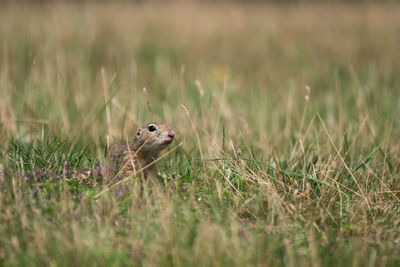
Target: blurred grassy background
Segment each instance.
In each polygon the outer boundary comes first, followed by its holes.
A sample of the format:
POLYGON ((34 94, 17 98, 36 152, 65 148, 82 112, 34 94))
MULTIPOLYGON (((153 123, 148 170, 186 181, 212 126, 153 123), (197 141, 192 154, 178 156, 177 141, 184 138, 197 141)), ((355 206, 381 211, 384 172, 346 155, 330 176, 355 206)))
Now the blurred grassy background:
POLYGON ((400 77, 400 6, 393 3, 352 5, 328 3, 291 5, 190 2, 167 3, 58 3, 37 5, 26 2, 2 5, 0 9, 0 139, 2 169, 10 169, 9 179, 2 179, 2 234, 0 258, 10 264, 29 262, 59 264, 67 255, 74 258, 66 264, 94 263, 187 265, 202 261, 206 264, 314 264, 399 264, 399 179, 400 121, 399 117, 400 77), (48 161, 62 169, 65 158, 76 163, 75 168, 103 161, 107 143, 132 137, 138 126, 149 121, 163 121, 172 125, 182 146, 175 155, 161 164, 161 170, 170 186, 179 191, 183 185, 191 185, 188 194, 173 196, 150 187, 153 196, 144 197, 135 188, 124 201, 111 196, 96 202, 81 200, 81 195, 89 194, 84 186, 75 187, 73 193, 56 185, 42 195, 43 186, 24 185, 24 173, 37 167, 49 169, 48 161), (45 142, 46 138, 66 140, 67 147, 45 142), (43 147, 32 154, 29 145, 36 141, 43 147), (206 159, 226 157, 224 162, 199 160, 206 159), (237 165, 238 152, 240 148, 244 161, 237 165), (151 110, 147 106, 144 86, 148 92, 151 110), (25 197, 30 194, 36 202, 32 205, 25 197), (57 160, 42 160, 58 153, 57 160), (225 181, 231 174, 237 180, 225 181))
MULTIPOLYGON (((3 10, 1 16, 1 88, 3 97, 2 110, 2 132, 6 133, 28 135, 39 133, 42 125, 71 138, 84 133, 85 137, 94 140, 105 137, 109 130, 112 137, 127 137, 141 124, 149 120, 167 121, 176 127, 182 138, 192 138, 186 132, 191 128, 181 104, 188 107, 196 124, 220 137, 224 124, 230 137, 238 139, 242 133, 255 145, 263 148, 267 143, 283 149, 297 135, 304 105, 305 85, 311 86, 308 120, 318 113, 325 119, 331 134, 341 136, 346 129, 355 131, 367 116, 373 137, 382 139, 389 128, 396 134, 398 125, 399 65, 398 45, 399 37, 398 7, 372 6, 351 7, 332 5, 304 6, 286 6, 260 5, 252 6, 192 4, 180 5, 133 5, 104 4, 71 5, 61 4, 40 6, 12 6, 3 10), (111 120, 108 126, 104 111, 104 88, 100 69, 104 67, 107 86, 107 101, 111 100, 111 120), (142 87, 147 87, 153 111, 148 112, 142 87), (201 85, 201 96, 196 85, 196 79, 201 85)), ((371 140, 371 134, 366 134, 366 141, 371 140)))

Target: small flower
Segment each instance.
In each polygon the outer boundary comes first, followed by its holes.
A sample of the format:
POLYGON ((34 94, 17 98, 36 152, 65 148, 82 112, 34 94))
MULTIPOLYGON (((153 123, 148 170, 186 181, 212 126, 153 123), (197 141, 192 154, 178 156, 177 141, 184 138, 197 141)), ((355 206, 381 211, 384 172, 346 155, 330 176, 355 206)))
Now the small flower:
POLYGON ((127 187, 124 185, 120 185, 115 189, 119 191, 116 192, 116 197, 118 198, 122 198, 127 192, 127 187))
POLYGON ((31 180, 33 177, 34 176, 30 173, 26 173, 24 176, 24 180, 27 181, 31 180))
POLYGON ((118 198, 122 198, 124 194, 122 191, 120 191, 116 192, 117 199, 118 198))
POLYGON ((45 178, 46 176, 46 172, 40 169, 41 168, 37 168, 33 171, 33 175, 36 179, 37 180, 41 180, 45 178))
POLYGON ((103 178, 103 174, 104 168, 101 164, 96 168, 96 176, 99 178, 103 178))
POLYGON ((118 181, 122 180, 125 176, 125 173, 122 173, 118 176, 117 176, 116 180, 118 181))
POLYGON ((185 182, 184 186, 183 184, 181 188, 182 192, 186 192, 188 190, 188 186, 185 182))
POLYGON ((66 161, 64 164, 64 176, 67 176, 71 174, 72 172, 71 164, 70 163, 66 161))
POLYGON ((64 169, 70 170, 71 168, 71 164, 67 161, 65 161, 64 164, 64 169))

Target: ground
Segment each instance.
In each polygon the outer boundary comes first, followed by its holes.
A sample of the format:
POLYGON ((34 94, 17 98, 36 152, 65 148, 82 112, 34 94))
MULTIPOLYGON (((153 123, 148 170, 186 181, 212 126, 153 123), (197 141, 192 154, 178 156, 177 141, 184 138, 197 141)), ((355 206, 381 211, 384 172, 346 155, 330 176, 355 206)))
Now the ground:
POLYGON ((228 3, 213 5, 209 3, 149 4, 108 3, 62 4, 10 4, 0 7, 0 262, 7 265, 83 265, 214 265, 365 266, 400 265, 400 109, 400 6, 395 4, 250 4, 228 3), (118 178, 114 181, 104 179, 102 173, 108 143, 130 139, 139 126, 150 121, 161 121, 173 125, 177 138, 162 156, 157 169, 165 181, 159 186, 147 180, 118 178))

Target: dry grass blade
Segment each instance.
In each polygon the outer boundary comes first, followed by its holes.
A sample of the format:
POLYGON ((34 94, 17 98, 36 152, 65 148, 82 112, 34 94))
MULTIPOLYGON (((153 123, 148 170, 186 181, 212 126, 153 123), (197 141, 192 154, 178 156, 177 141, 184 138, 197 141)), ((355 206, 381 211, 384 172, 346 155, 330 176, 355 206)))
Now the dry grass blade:
MULTIPOLYGON (((127 177, 122 180, 112 184, 113 185, 109 185, 99 193, 93 197, 93 199, 97 199, 104 194, 113 188, 114 188, 117 186, 127 182, 132 179, 131 177, 127 177)), ((179 144, 167 152, 162 155, 152 162, 144 167, 138 170, 136 173, 140 173, 147 168, 153 165, 174 151, 182 145, 182 143, 179 144)), ((129 164, 130 162, 126 163, 129 164)))
POLYGON ((338 157, 339 157, 346 169, 349 173, 356 184, 361 193, 361 194, 369 209, 370 209, 370 205, 367 197, 365 193, 359 184, 353 173, 347 165, 343 158, 340 154, 340 152, 336 147, 334 144, 332 139, 322 119, 318 113, 318 116, 326 134, 328 137, 331 144, 334 148, 336 152, 338 157))

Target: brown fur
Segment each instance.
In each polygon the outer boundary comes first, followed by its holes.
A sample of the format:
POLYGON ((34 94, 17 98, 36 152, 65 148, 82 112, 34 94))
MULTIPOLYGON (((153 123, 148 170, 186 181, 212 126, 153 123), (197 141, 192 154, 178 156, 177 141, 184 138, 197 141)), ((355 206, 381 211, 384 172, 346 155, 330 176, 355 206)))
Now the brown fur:
POLYGON ((109 178, 115 177, 120 171, 126 176, 140 174, 144 174, 145 177, 153 176, 158 177, 157 170, 154 162, 157 158, 159 153, 171 143, 175 135, 174 131, 167 124, 154 122, 156 123, 149 123, 139 128, 134 138, 127 143, 115 143, 110 146, 106 159, 106 177, 109 178), (153 131, 150 131, 151 127, 152 126, 157 129, 153 131))

